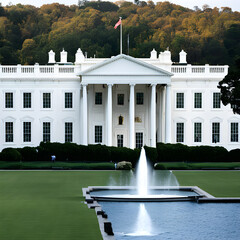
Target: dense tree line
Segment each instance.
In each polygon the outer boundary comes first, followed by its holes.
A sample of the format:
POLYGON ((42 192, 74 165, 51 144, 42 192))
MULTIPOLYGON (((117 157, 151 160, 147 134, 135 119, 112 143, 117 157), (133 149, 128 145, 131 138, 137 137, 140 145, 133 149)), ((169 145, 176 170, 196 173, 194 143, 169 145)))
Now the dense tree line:
POLYGON ((67 6, 56 3, 45 5, 39 8, 29 5, 11 5, 4 7, 0 7, 0 64, 33 64, 37 62, 44 65, 47 61, 47 52, 52 48, 58 55, 62 48, 69 52, 69 61, 74 61, 74 56, 78 46, 91 57, 108 57, 119 54, 119 29, 115 30, 113 27, 118 20, 120 15, 123 19, 123 51, 127 54, 127 37, 129 33, 129 54, 135 57, 148 57, 152 48, 161 51, 169 47, 172 52, 174 61, 178 61, 178 54, 183 48, 188 54, 188 61, 192 63, 227 64, 233 66, 240 54, 240 43, 236 39, 236 34, 239 34, 240 14, 226 7, 221 9, 216 8, 212 9, 206 5, 202 10, 198 8, 192 10, 167 2, 160 2, 155 4, 151 1, 135 1, 135 3, 120 1, 114 3, 108 2, 89 2, 82 0, 77 5, 67 6))

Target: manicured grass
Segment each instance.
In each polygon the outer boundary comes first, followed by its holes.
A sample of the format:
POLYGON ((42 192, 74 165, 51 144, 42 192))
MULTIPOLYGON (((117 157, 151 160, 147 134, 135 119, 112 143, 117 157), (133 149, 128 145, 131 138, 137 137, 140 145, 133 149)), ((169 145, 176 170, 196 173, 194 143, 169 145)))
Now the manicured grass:
POLYGON ((34 162, 12 162, 0 161, 0 169, 47 169, 70 170, 74 169, 85 170, 114 170, 115 168, 114 163, 110 162, 92 163, 72 162, 55 162, 53 163, 49 161, 49 162, 36 161, 34 162))
POLYGON ((185 186, 198 186, 211 194, 216 197, 240 197, 240 171, 174 171, 174 175, 176 176, 178 180, 180 185, 185 186))
POLYGON ((159 166, 162 170, 162 167, 169 170, 199 170, 212 169, 212 170, 216 169, 221 170, 219 169, 227 170, 225 169, 229 170, 240 169, 240 162, 206 162, 196 163, 178 162, 163 162, 157 164, 156 169, 159 169, 159 166))
MULTIPOLYGON (((128 172, 120 171, 23 171, 5 172, 1 170, 0 175, 0 239, 7 240, 71 240, 79 239, 90 240, 97 240, 101 238, 97 220, 94 210, 90 209, 83 203, 82 188, 93 185, 102 185, 129 184, 131 175, 128 172)), ((240 171, 234 171, 230 172, 222 171, 173 171, 182 185, 197 185, 215 196, 225 196, 240 197, 240 171)))

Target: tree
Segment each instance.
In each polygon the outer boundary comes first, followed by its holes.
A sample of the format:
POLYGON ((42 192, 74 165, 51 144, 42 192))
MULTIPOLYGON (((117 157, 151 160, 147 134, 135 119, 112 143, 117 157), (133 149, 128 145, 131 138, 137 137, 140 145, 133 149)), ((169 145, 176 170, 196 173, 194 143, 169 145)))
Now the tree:
POLYGON ((20 55, 21 55, 21 63, 24 64, 34 64, 34 59, 36 44, 34 40, 32 39, 26 39, 23 43, 20 55))
POLYGON ((240 114, 240 56, 236 62, 237 68, 237 70, 233 71, 231 70, 227 76, 221 81, 220 80, 218 88, 219 87, 221 91, 221 99, 223 104, 226 105, 230 104, 233 111, 233 113, 240 114))

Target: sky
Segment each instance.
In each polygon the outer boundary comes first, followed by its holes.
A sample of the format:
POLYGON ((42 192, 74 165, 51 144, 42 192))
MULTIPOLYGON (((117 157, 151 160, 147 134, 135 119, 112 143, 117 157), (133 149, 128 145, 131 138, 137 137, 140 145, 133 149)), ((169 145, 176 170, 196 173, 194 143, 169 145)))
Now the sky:
MULTIPOLYGON (((194 6, 198 6, 201 9, 204 4, 208 4, 211 8, 217 7, 219 8, 224 7, 228 7, 232 8, 233 11, 240 11, 240 1, 238 0, 168 0, 169 2, 184 6, 185 7, 189 7, 187 8, 193 9, 194 6)), ((44 4, 48 4, 56 2, 67 5, 77 4, 78 0, 29 0, 0 0, 0 4, 1 2, 4 7, 10 3, 14 4, 14 5, 18 3, 25 4, 29 4, 34 5, 38 7, 44 4)), ((155 2, 160 2, 160 0, 152 0, 155 2)), ((110 1, 114 2, 117 0, 111 0, 110 1)))

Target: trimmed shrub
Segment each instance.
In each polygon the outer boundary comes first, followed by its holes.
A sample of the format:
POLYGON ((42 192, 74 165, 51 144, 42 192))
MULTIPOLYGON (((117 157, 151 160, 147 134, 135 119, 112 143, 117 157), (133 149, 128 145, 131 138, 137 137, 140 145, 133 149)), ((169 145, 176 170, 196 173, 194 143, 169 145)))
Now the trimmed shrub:
POLYGON ((156 163, 158 158, 158 154, 157 149, 152 147, 144 146, 145 152, 146 152, 146 156, 148 160, 148 162, 150 162, 152 166, 156 163))
POLYGON ((123 162, 119 162, 117 165, 117 170, 131 170, 132 169, 132 165, 131 162, 121 161, 123 162))
POLYGON ((191 157, 190 161, 193 162, 222 162, 227 161, 228 157, 228 151, 223 147, 202 146, 197 146, 195 147, 189 147, 190 151, 190 155, 191 157))
POLYGON ((133 150, 125 147, 109 147, 111 155, 111 161, 117 163, 122 161, 131 162, 133 166, 135 166, 138 160, 140 152, 138 149, 133 150))
POLYGON ((6 148, 2 150, 2 154, 1 155, 2 161, 20 162, 22 159, 22 157, 18 150, 13 148, 6 148))
POLYGON ((167 168, 164 164, 158 163, 154 165, 154 169, 157 170, 167 170, 167 168))
POLYGON ((88 155, 86 159, 86 161, 95 162, 110 162, 111 160, 111 155, 110 148, 104 145, 96 144, 98 145, 88 145, 88 155))
POLYGON ((240 149, 234 149, 230 151, 229 150, 228 157, 228 161, 233 162, 240 162, 240 149))
POLYGON ((38 155, 37 150, 38 152, 37 148, 31 147, 25 147, 23 148, 18 148, 17 150, 19 151, 22 156, 22 161, 28 162, 37 161, 38 155))
POLYGON ((159 162, 172 162, 181 161, 179 162, 185 161, 189 161, 190 158, 189 147, 185 145, 181 144, 170 144, 158 143, 157 146, 158 159, 156 160, 159 162))

